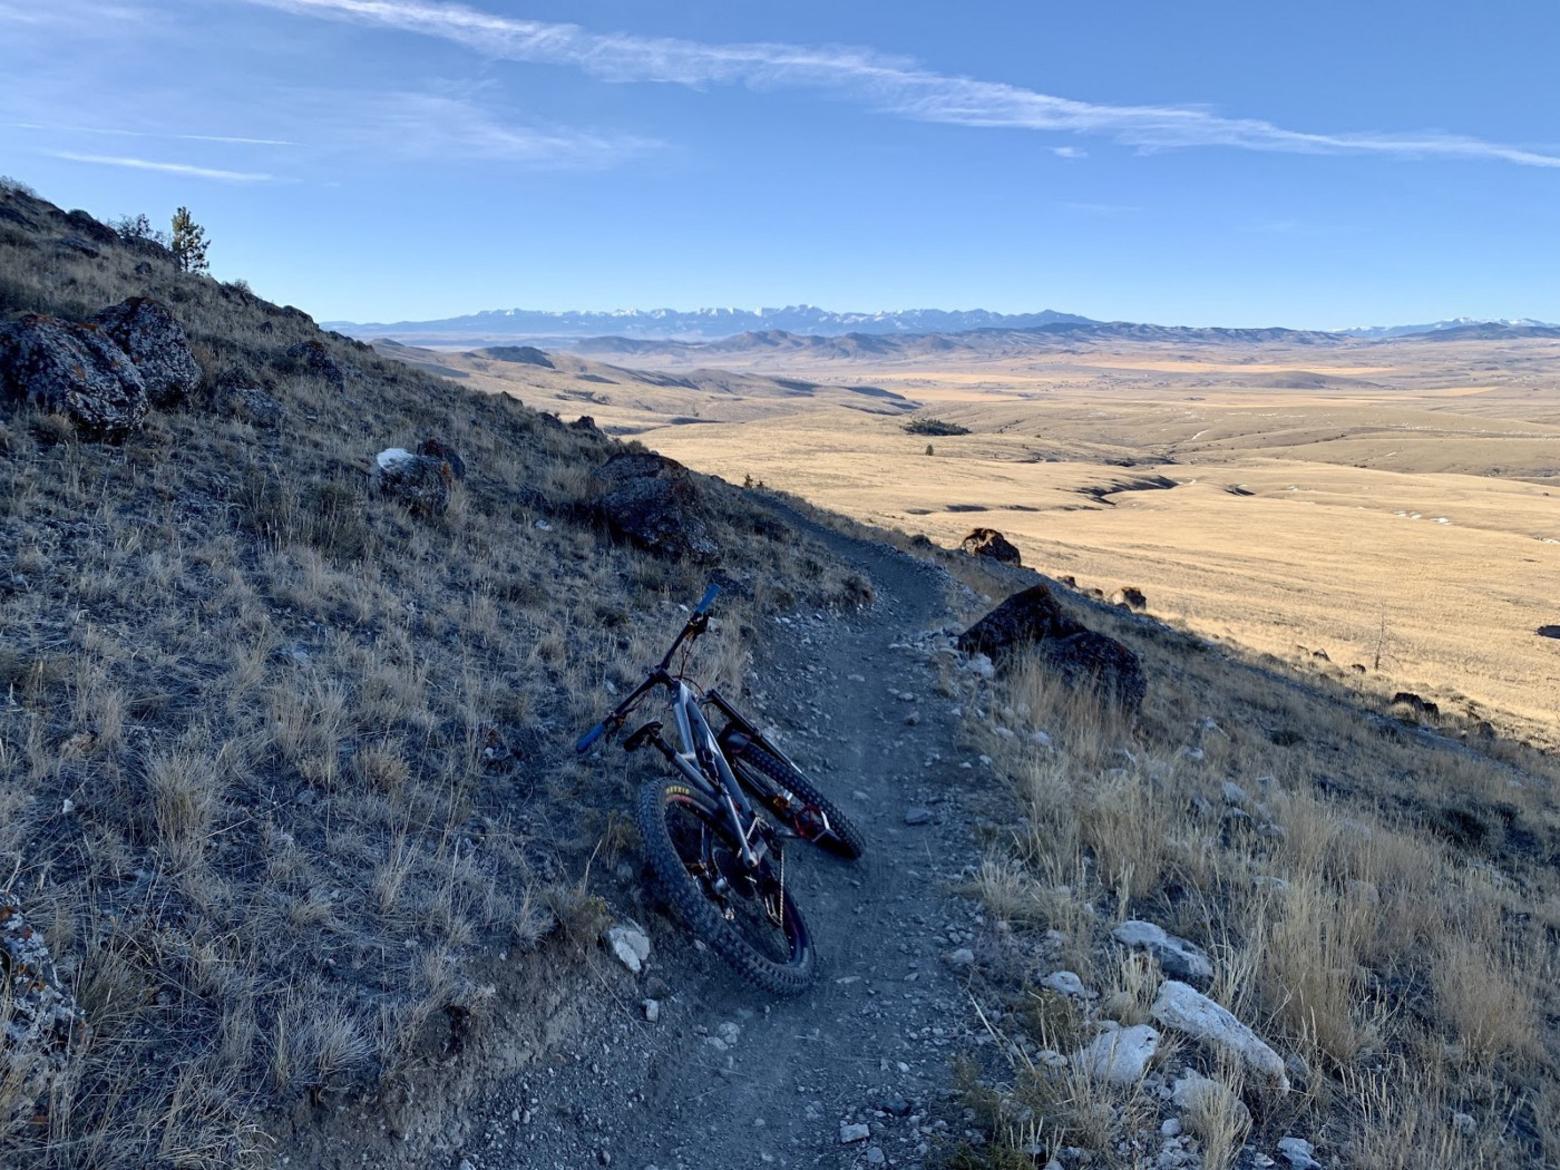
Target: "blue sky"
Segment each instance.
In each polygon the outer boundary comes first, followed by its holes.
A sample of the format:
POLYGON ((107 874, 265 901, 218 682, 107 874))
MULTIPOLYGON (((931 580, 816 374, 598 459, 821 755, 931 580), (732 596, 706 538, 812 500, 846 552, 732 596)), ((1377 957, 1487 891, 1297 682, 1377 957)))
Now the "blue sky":
POLYGON ((1328 326, 1416 321, 1455 315, 1560 317, 1560 4, 1351 2, 1064 5, 1045 0, 755 3, 707 0, 483 0, 469 5, 413 0, 0 0, 0 168, 59 203, 107 216, 144 210, 161 220, 182 202, 210 229, 214 272, 326 319, 414 320, 498 307, 591 308, 817 303, 830 308, 1056 308, 1097 317, 1194 324, 1328 326))

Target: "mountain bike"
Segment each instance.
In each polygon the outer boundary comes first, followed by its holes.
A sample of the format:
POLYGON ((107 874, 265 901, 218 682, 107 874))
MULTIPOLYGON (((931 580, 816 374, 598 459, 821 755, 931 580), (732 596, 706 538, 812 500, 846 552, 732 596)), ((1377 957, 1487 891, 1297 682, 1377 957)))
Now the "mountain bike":
POLYGON ((651 720, 638 727, 622 743, 628 753, 649 746, 659 752, 672 771, 645 781, 638 798, 637 819, 649 865, 689 929, 754 985, 776 994, 798 994, 810 985, 817 970, 811 937, 786 881, 785 842, 800 839, 850 861, 860 857, 866 845, 858 829, 789 758, 715 690, 703 690, 685 676, 692 644, 706 631, 719 586, 711 585, 661 661, 618 707, 577 741, 576 752, 586 754, 598 740, 618 733, 645 698, 662 691, 669 700, 678 746, 666 742, 662 720, 651 720))

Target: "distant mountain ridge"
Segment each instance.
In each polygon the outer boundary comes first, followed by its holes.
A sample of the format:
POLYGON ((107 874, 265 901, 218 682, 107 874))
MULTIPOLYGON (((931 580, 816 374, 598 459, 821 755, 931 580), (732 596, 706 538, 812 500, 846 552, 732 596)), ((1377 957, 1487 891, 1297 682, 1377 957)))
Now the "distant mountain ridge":
POLYGON ((1434 334, 1457 334, 1467 337, 1477 334, 1481 336, 1519 336, 1526 330, 1547 330, 1560 328, 1554 324, 1530 318, 1506 319, 1490 319, 1462 316, 1423 324, 1409 325, 1353 327, 1334 331, 1343 336, 1371 340, 1434 334))
POLYGON ((818 336, 956 333, 985 328, 1025 329, 1056 324, 1090 324, 1090 318, 1051 310, 1007 315, 982 309, 962 310, 920 309, 872 312, 836 312, 804 304, 777 308, 709 308, 686 311, 667 309, 602 311, 493 310, 436 320, 387 323, 327 322, 325 326, 360 338, 405 337, 494 340, 511 339, 563 339, 609 335, 632 339, 717 340, 741 334, 777 331, 818 336))
POLYGON ((588 343, 598 351, 615 348, 606 342, 695 345, 734 342, 741 348, 766 345, 762 339, 784 337, 819 340, 855 338, 868 347, 872 338, 956 338, 970 334, 1026 333, 1149 340, 1199 340, 1384 341, 1428 336, 1439 340, 1553 337, 1560 326, 1529 318, 1495 320, 1461 317, 1422 324, 1354 327, 1329 331, 1271 328, 1188 327, 1099 320, 1055 310, 1008 314, 985 310, 916 309, 873 312, 838 312, 803 304, 776 308, 630 309, 607 311, 492 310, 434 320, 385 323, 323 322, 324 326, 364 340, 396 339, 414 344, 471 348, 522 343, 539 344, 549 348, 578 348, 574 343, 588 343))

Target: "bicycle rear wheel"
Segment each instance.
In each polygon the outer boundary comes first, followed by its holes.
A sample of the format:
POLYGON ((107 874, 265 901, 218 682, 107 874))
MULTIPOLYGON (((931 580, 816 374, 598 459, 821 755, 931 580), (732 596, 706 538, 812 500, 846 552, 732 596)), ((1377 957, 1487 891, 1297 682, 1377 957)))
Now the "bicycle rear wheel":
POLYGON ((692 787, 680 777, 661 776, 646 782, 639 793, 638 822, 649 862, 666 894, 690 929, 752 984, 777 995, 796 995, 810 987, 816 972, 816 955, 804 920, 783 880, 783 864, 764 859, 754 871, 746 867, 724 809, 708 794, 692 787))
POLYGON ((863 855, 866 845, 865 838, 855 824, 794 765, 764 743, 750 737, 742 746, 727 752, 737 777, 764 802, 780 820, 800 836, 830 853, 847 860, 856 860, 863 855), (784 801, 773 802, 766 798, 765 790, 777 788, 794 796, 800 807, 787 809, 784 801))

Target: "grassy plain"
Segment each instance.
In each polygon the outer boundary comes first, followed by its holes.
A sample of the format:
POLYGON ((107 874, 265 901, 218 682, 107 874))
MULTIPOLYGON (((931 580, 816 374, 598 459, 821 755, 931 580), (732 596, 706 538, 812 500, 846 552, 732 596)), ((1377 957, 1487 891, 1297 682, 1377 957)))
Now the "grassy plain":
POLYGON ((622 358, 657 365, 656 375, 559 355, 553 371, 439 355, 487 389, 510 390, 543 409, 582 414, 693 466, 739 482, 749 476, 855 517, 955 544, 975 525, 999 528, 1021 549, 1026 564, 1107 592, 1129 583, 1146 591, 1150 611, 1216 637, 1343 672, 1361 663, 1360 685, 1386 692, 1413 689, 1453 712, 1552 740, 1560 707, 1560 642, 1535 632, 1560 618, 1560 342, 1530 339, 1515 341, 1363 343, 1339 346, 1092 344, 1021 357, 843 361, 761 353, 719 355, 736 373, 715 373, 661 353, 622 358), (955 421, 971 434, 929 438, 904 431, 905 413, 955 421))

